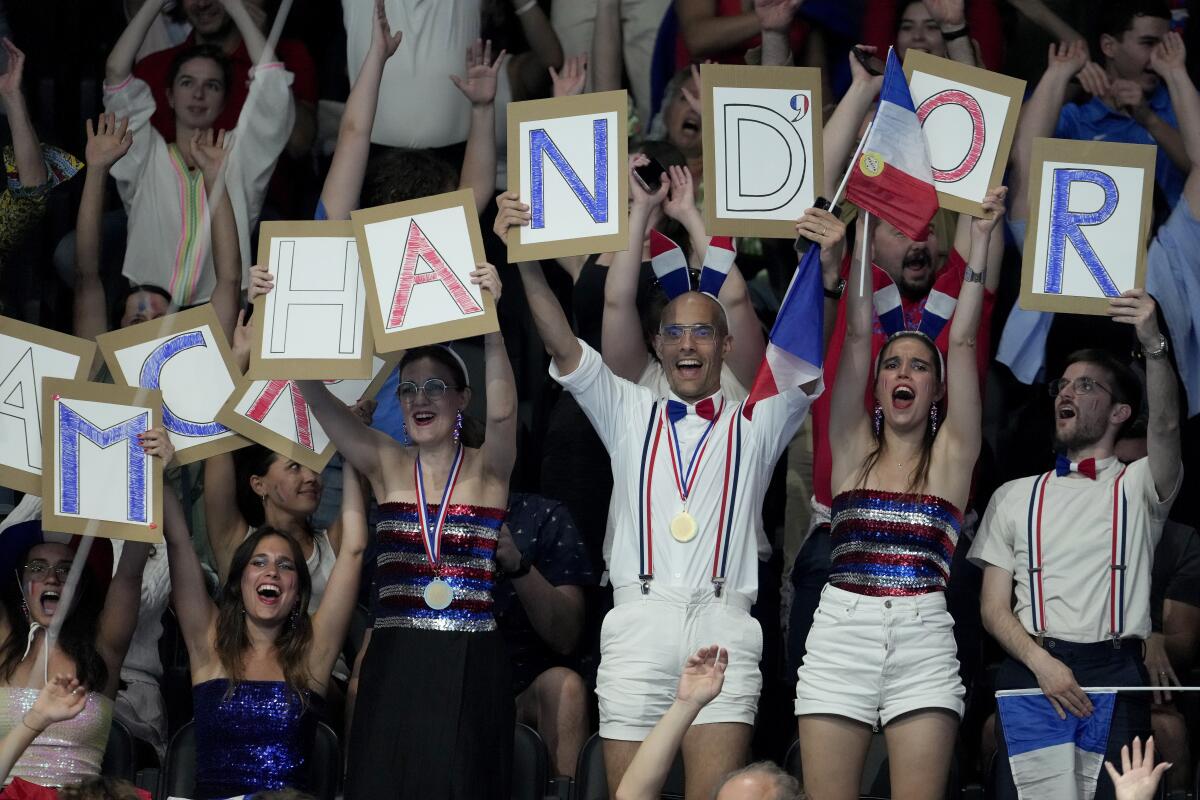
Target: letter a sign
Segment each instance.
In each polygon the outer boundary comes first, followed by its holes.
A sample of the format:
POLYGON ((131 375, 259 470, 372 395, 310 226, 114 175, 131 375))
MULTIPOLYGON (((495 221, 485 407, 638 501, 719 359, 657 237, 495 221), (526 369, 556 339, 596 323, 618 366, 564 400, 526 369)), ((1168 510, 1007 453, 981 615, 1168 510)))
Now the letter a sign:
POLYGON ((623 250, 628 246, 626 234, 628 186, 627 153, 627 95, 623 90, 560 98, 512 103, 507 107, 509 187, 531 211, 531 224, 511 229, 507 236, 509 262, 623 250))
POLYGON ((352 220, 366 287, 368 313, 377 352, 382 354, 499 330, 493 297, 471 281, 470 274, 485 257, 473 196, 469 189, 451 193, 352 212, 352 220))
POLYGON ((1023 309, 1106 315, 1110 299, 1129 289, 1144 287, 1146 240, 1150 224, 1156 150, 1155 146, 1073 141, 1039 138, 1034 141, 1030 178, 1030 220, 1025 242, 1020 304, 1023 309))

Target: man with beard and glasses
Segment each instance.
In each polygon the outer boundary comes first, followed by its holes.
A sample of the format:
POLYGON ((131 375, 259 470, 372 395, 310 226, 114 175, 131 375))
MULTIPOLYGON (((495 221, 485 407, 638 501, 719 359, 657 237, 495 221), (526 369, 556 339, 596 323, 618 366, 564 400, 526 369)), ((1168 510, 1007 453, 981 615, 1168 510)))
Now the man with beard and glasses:
MULTIPOLYGON (((1048 472, 1008 482, 994 494, 969 557, 985 569, 981 602, 983 624, 1009 654, 996 676, 996 690, 1040 688, 1060 718, 1090 716, 1094 706, 1081 686, 1143 686, 1151 684, 1141 656, 1151 629, 1150 598, 1152 555, 1182 481, 1179 408, 1175 374, 1168 358, 1168 341, 1158 327, 1156 303, 1144 290, 1131 290, 1110 301, 1109 317, 1133 326, 1146 361, 1147 456, 1123 466, 1115 453, 1116 441, 1139 413, 1143 389, 1135 372, 1105 351, 1085 350, 1070 355, 1063 377, 1049 385, 1054 394, 1056 466, 1048 472)), ((1131 737, 1150 735, 1150 693, 1117 694, 1105 758, 1114 760, 1131 737)), ((1002 727, 998 725, 997 797, 1017 797, 1002 727)), ((1112 782, 1102 774, 1096 798, 1113 797, 1112 782)))
MULTIPOLYGON (((961 254, 969 251, 971 216, 959 214, 953 246, 948 256, 942 254, 932 225, 921 240, 913 240, 883 219, 871 218, 872 287, 868 291, 897 292, 905 328, 915 331, 929 302, 939 315, 948 318, 956 302, 967 266, 961 254)), ((805 643, 831 566, 830 521, 832 451, 828 433, 831 408, 830 393, 823 394, 812 406, 813 473, 812 478, 812 517, 791 573, 793 594, 787 639, 788 671, 794 675, 805 654, 805 643)), ((828 386, 834 384, 846 329, 844 293, 859 288, 846 285, 850 257, 847 252, 840 267, 823 262, 826 320, 834 319, 825 358, 825 379, 828 386)), ((990 330, 1004 248, 1002 231, 998 225, 989 243, 982 314, 978 332, 977 363, 981 390, 985 381, 990 355, 990 330)), ((818 237, 841 223, 827 211, 811 208, 797 222, 798 235, 809 238, 818 237)), ((887 338, 877 315, 873 313, 872 361, 877 357, 887 338)), ((950 326, 945 325, 935 343, 944 358, 947 352, 950 326)), ((875 404, 869 388, 863 402, 869 410, 875 404)), ((973 530, 964 525, 963 534, 970 540, 973 530)))

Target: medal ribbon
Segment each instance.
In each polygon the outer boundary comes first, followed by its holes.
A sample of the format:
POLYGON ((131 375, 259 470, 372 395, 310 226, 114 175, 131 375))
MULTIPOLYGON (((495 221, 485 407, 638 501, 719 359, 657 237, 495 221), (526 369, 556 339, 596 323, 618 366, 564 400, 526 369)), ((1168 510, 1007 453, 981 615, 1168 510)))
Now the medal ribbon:
POLYGON ((429 562, 436 572, 440 559, 441 539, 449 504, 464 458, 464 448, 460 443, 446 481, 433 529, 429 526, 426 495, 419 452, 414 462, 414 480, 417 497, 417 513, 423 541, 429 562))
POLYGON ((724 397, 714 417, 709 423, 693 451, 690 461, 685 471, 682 459, 682 452, 674 420, 669 418, 665 406, 663 412, 663 416, 670 426, 670 434, 668 444, 672 457, 672 465, 675 482, 682 502, 686 504, 699 472, 699 465, 702 461, 713 428, 722 415, 724 406, 724 397))

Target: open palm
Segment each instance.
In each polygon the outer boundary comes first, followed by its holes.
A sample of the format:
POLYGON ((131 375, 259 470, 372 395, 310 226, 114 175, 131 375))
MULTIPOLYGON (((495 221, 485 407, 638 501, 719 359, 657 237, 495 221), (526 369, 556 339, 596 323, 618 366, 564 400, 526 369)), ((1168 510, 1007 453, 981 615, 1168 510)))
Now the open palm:
POLYGON ((491 41, 477 40, 468 48, 466 64, 467 68, 465 78, 452 74, 451 79, 459 90, 475 105, 485 105, 494 101, 497 85, 498 73, 507 51, 501 50, 493 62, 491 55, 491 41))
POLYGON ((680 677, 676 695, 679 701, 695 704, 702 707, 712 701, 721 691, 729 659, 728 651, 715 644, 699 650, 687 660, 680 677))

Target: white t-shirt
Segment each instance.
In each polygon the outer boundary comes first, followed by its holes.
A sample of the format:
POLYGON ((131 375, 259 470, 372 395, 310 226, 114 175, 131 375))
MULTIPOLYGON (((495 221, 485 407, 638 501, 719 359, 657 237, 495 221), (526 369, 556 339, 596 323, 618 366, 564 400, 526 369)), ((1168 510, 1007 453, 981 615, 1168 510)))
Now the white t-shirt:
MULTIPOLYGON (((1013 574, 1016 599, 1014 613, 1031 635, 1037 635, 1036 617, 1049 636, 1074 642, 1091 643, 1109 639, 1113 630, 1110 609, 1114 515, 1117 519, 1118 539, 1125 529, 1124 623, 1117 625, 1122 636, 1145 638, 1151 633, 1149 601, 1152 558, 1168 513, 1182 483, 1182 476, 1167 498, 1159 501, 1147 458, 1123 466, 1115 457, 1098 462, 1095 481, 1074 472, 1061 478, 1052 473, 1007 482, 993 495, 968 557, 979 566, 993 565, 1013 574), (1041 581, 1030 582, 1030 550, 1037 552, 1037 515, 1041 507, 1041 581), (1114 488, 1124 469, 1120 493, 1114 514, 1114 488), (1038 591, 1042 595, 1035 609, 1038 591)), ((1117 608, 1120 612, 1121 576, 1117 576, 1117 608)))
MULTIPOLYGON (((603 363, 600 354, 581 341, 582 359, 574 372, 562 377, 552 363, 550 375, 574 395, 610 454, 614 482, 610 516, 614 527, 612 547, 606 562, 613 587, 638 585, 641 572, 642 529, 638 513, 644 490, 640 474, 647 443, 655 454, 652 476, 650 519, 654 581, 661 585, 689 589, 710 588, 729 457, 737 458, 736 441, 740 431, 740 469, 730 469, 731 533, 727 549, 726 587, 753 598, 757 596, 757 530, 761 528, 762 501, 776 461, 803 420, 814 398, 795 388, 756 404, 751 420, 739 414, 740 405, 725 398, 723 412, 714 425, 689 498, 688 511, 698 524, 699 532, 690 542, 676 542, 669 533, 670 520, 684 507, 677 488, 669 445, 670 426, 655 422, 647 442, 651 408, 658 400, 658 420, 663 410, 662 397, 647 388, 616 377, 603 363), (652 446, 659 430, 657 449, 652 446)), ((690 413, 675 425, 685 465, 708 427, 708 421, 690 413)), ((722 392, 713 397, 720 406, 722 392)))
MULTIPOLYGON (((466 50, 480 34, 481 0, 385 0, 385 8, 392 32, 403 31, 403 40, 397 51, 386 63, 381 84, 372 138, 372 142, 393 147, 424 148, 440 147, 464 141, 469 128, 470 103, 450 79, 450 75, 464 75, 466 50)), ((369 49, 374 25, 374 3, 370 0, 342 0, 344 26, 347 34, 348 75, 357 77, 369 49)))

